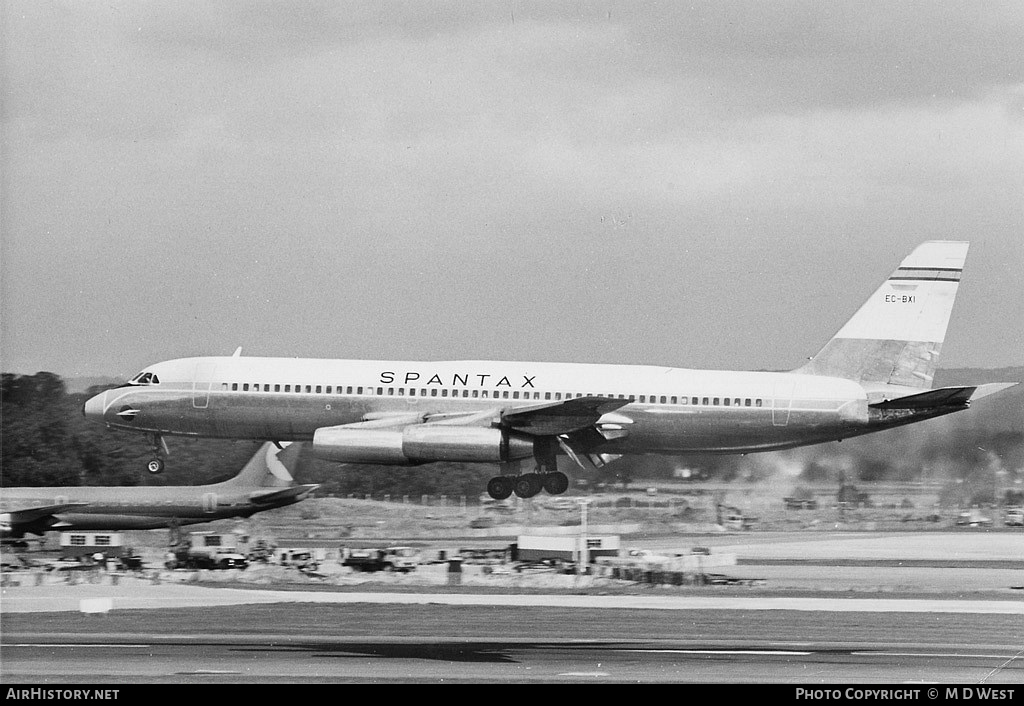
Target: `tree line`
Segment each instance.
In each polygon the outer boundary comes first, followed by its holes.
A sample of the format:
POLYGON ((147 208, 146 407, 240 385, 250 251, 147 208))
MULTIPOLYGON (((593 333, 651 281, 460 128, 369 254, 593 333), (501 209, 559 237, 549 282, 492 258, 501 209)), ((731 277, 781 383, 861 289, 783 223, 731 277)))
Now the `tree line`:
MULTIPOLYGON (((144 468, 153 451, 144 434, 107 430, 84 419, 81 408, 88 398, 114 386, 93 386, 83 393, 69 393, 63 378, 48 371, 31 375, 2 374, 0 382, 0 486, 138 486, 195 485, 222 481, 236 474, 263 443, 256 441, 165 437, 170 451, 163 474, 151 475, 144 468)), ((315 459, 307 452, 301 455, 295 475, 298 482, 323 484, 319 494, 478 495, 495 469, 487 464, 439 463, 424 467, 392 467, 332 463, 315 459)))

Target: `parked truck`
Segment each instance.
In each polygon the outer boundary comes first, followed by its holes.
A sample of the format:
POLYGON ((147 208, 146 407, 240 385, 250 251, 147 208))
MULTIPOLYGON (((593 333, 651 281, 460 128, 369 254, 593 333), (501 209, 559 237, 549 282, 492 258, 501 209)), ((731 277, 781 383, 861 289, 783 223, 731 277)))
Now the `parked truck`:
POLYGON ((405 546, 393 546, 382 549, 367 548, 351 549, 342 562, 343 566, 349 567, 356 571, 386 571, 409 572, 414 570, 419 566, 421 559, 420 553, 416 548, 405 546))
POLYGON ((286 548, 277 550, 277 563, 282 566, 286 566, 295 568, 303 572, 316 572, 319 568, 319 564, 311 551, 303 548, 286 548))
POLYGON ((195 532, 190 534, 186 540, 170 549, 164 566, 169 569, 183 568, 190 569, 245 569, 248 565, 246 554, 239 550, 237 535, 230 533, 195 532))

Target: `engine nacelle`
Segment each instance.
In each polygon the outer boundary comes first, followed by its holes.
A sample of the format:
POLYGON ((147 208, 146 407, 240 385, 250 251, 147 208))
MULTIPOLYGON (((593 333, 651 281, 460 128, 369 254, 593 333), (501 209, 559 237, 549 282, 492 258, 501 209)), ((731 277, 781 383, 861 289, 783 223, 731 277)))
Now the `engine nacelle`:
POLYGON ((495 428, 433 425, 412 425, 400 430, 365 428, 357 426, 327 427, 316 430, 311 448, 317 458, 347 463, 362 463, 392 465, 413 465, 441 461, 498 463, 527 458, 533 455, 533 438, 495 428))

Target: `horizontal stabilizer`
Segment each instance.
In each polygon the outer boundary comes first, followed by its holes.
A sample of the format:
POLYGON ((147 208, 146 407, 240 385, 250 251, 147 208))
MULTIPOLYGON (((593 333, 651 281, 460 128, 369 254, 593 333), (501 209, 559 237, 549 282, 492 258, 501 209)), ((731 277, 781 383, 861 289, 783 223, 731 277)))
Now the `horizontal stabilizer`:
POLYGON ((297 500, 303 498, 317 489, 320 484, 306 484, 281 489, 269 492, 256 492, 250 495, 250 500, 255 504, 273 504, 293 498, 297 500))
POLYGON ((969 398, 973 401, 999 392, 1019 384, 1016 382, 1012 382, 1008 383, 990 383, 979 385, 975 388, 975 393, 969 398))
POLYGON ((968 405, 971 401, 990 395, 1017 384, 1018 383, 990 383, 976 386, 962 386, 938 388, 924 392, 873 403, 870 407, 881 409, 924 409, 940 407, 963 406, 968 405))

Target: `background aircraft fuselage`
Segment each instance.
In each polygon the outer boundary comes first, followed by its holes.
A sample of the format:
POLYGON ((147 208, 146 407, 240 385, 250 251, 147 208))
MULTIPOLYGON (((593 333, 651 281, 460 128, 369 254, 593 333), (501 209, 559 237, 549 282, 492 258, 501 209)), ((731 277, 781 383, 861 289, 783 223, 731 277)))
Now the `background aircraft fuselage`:
POLYGON ((310 495, 318 485, 296 485, 291 475, 302 449, 298 443, 281 449, 268 442, 263 444, 244 467, 232 478, 222 482, 197 486, 156 487, 134 486, 77 486, 4 488, 0 494, 0 535, 20 537, 26 533, 39 534, 52 530, 103 530, 152 529, 194 524, 235 517, 248 517, 255 513, 296 503, 310 495))
MULTIPOLYGON (((3 489, 1 506, 4 513, 41 505, 85 504, 81 507, 57 513, 62 528, 81 530, 110 530, 166 528, 172 519, 179 525, 193 524, 234 517, 248 517, 256 512, 298 502, 301 498, 299 493, 289 498, 281 498, 271 505, 254 503, 250 496, 260 491, 252 488, 241 490, 214 490, 215 486, 172 487, 31 487, 3 489)), ((280 491, 280 488, 266 488, 263 492, 267 494, 280 491)))

